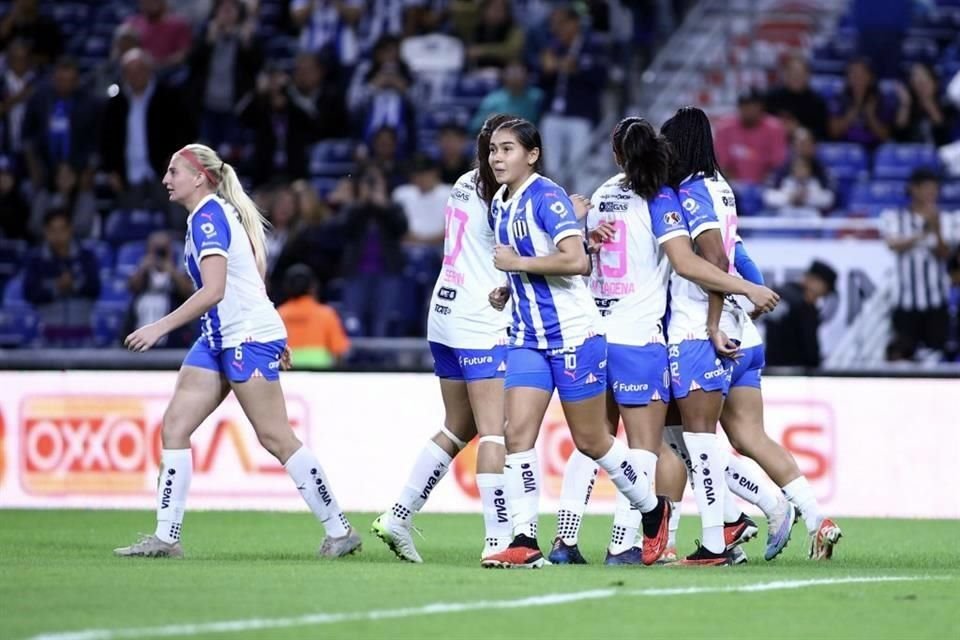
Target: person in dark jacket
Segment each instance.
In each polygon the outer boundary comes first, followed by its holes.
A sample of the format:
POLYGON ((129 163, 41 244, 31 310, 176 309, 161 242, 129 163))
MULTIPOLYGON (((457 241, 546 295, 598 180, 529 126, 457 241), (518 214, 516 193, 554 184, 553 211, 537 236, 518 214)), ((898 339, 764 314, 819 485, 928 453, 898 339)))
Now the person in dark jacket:
POLYGON ((834 269, 820 260, 814 260, 801 281, 788 283, 776 289, 781 297, 779 306, 766 317, 766 363, 770 366, 789 366, 815 368, 820 366, 821 356, 818 334, 820 318, 817 302, 822 298, 835 293, 837 275, 834 269))
POLYGON ((181 94, 175 89, 164 86, 156 80, 152 62, 148 54, 140 49, 131 49, 121 59, 124 81, 120 91, 108 100, 104 109, 101 142, 101 170, 107 174, 121 208, 143 208, 147 206, 160 210, 170 210, 168 196, 160 181, 174 152, 196 139, 194 118, 186 108, 181 94))
POLYGON ((96 256, 88 249, 80 247, 74 240, 69 213, 63 209, 51 211, 47 216, 44 227, 45 243, 28 256, 24 269, 23 291, 25 299, 36 307, 44 323, 44 334, 49 344, 61 344, 68 346, 89 337, 91 333, 91 310, 100 292, 99 266, 96 256))
POLYGON ((402 208, 390 200, 386 179, 378 168, 372 167, 364 168, 354 186, 354 201, 346 205, 342 213, 341 230, 344 248, 341 266, 344 279, 343 302, 348 333, 384 337, 396 332, 399 309, 403 295, 401 274, 404 264, 401 242, 407 230, 407 220, 402 208))

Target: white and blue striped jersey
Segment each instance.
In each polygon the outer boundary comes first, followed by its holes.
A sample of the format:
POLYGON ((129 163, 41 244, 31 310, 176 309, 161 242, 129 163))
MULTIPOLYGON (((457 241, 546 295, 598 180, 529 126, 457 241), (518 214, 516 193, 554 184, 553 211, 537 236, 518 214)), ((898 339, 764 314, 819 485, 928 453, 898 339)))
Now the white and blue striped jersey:
POLYGON ((209 195, 200 202, 188 218, 184 258, 186 269, 196 288, 203 286, 199 262, 208 255, 223 255, 227 260, 226 284, 223 299, 201 317, 202 338, 212 350, 231 348, 246 342, 269 342, 286 338, 286 330, 281 318, 268 297, 254 257, 252 246, 235 210, 229 203, 215 195, 209 195))
MULTIPOLYGON (((589 337, 602 333, 599 315, 584 278, 580 276, 544 276, 525 273, 509 273, 513 306, 512 345, 540 349, 570 348, 579 346, 589 337)), ((504 202, 505 184, 497 193, 491 206, 497 242, 514 248, 520 256, 531 257, 551 255, 558 251, 557 244, 567 237, 583 237, 582 227, 576 219, 571 201, 564 190, 549 179, 535 173, 504 202)))
POLYGON ((595 191, 591 200, 592 206, 587 219, 589 229, 595 229, 602 221, 611 224, 615 229, 613 238, 603 244, 589 279, 589 286, 599 311, 609 344, 643 346, 652 343, 666 343, 662 322, 666 312, 668 284, 671 268, 661 244, 676 237, 685 237, 689 242, 689 232, 680 211, 680 204, 674 191, 665 185, 651 202, 623 185, 624 173, 611 178, 595 191))
POLYGON ((453 188, 447 201, 443 267, 435 285, 428 317, 427 340, 460 349, 490 349, 497 345, 506 344, 510 321, 509 314, 495 310, 489 303, 489 295, 495 288, 506 285, 506 275, 496 269, 491 258, 495 242, 488 206, 477 192, 476 180, 477 170, 473 169, 459 178, 453 188))
MULTIPOLYGON (((701 234, 712 229, 720 230, 725 251, 733 269, 735 244, 737 236, 737 218, 733 191, 723 177, 718 174, 711 178, 698 174, 687 178, 679 186, 678 195, 691 237, 695 239, 701 234)), ((674 272, 671 277, 670 292, 670 316, 668 334, 670 344, 677 344, 686 340, 708 340, 706 323, 708 304, 708 294, 698 285, 674 272)), ((742 328, 741 317, 743 312, 729 297, 724 305, 724 316, 721 321, 721 327, 732 340, 740 340, 742 328)))

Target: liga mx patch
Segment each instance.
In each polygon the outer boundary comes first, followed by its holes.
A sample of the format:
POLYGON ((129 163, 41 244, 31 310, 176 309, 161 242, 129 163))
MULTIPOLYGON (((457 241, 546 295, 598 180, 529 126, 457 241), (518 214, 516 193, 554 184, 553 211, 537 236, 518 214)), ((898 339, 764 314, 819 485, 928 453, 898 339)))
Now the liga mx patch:
POLYGON ((671 211, 666 213, 663 217, 664 223, 671 226, 680 224, 681 220, 681 217, 679 213, 675 211, 671 211))

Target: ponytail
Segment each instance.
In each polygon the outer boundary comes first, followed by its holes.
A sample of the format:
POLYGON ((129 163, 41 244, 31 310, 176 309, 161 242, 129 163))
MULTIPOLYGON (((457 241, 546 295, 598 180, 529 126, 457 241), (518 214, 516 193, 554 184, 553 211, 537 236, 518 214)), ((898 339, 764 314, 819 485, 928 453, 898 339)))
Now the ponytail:
POLYGON ((266 270, 266 246, 265 229, 269 224, 256 205, 244 190, 233 167, 223 162, 221 172, 220 181, 217 190, 227 202, 231 204, 238 213, 241 223, 248 236, 260 276, 265 278, 266 270))
POLYGON ((653 128, 646 120, 637 119, 623 131, 622 141, 617 154, 622 162, 623 169, 625 174, 624 185, 641 197, 649 200, 655 198, 659 191, 667 182, 671 166, 672 157, 670 145, 664 137, 656 135, 653 128))

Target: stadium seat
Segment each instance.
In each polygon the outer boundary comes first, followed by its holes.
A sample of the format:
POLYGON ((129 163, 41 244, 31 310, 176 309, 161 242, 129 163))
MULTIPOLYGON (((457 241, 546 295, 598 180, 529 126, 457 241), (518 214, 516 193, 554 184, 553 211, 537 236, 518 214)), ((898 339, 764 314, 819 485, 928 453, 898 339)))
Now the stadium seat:
POLYGON ((109 243, 102 241, 89 239, 82 242, 81 246, 92 251, 96 256, 102 269, 112 269, 114 265, 114 253, 113 249, 109 243))
POLYGON ((350 173, 354 167, 354 157, 355 145, 354 141, 347 139, 333 139, 319 142, 312 147, 310 154, 310 164, 309 168, 311 176, 341 176, 350 173))
POLYGON ((128 305, 132 296, 127 287, 127 277, 109 277, 101 282, 101 290, 98 302, 128 305))
POLYGON ((39 319, 37 313, 26 303, 9 304, 5 303, 0 313, 0 347, 22 347, 31 346, 36 341, 39 334, 39 319))
POLYGON ((763 185, 734 184, 734 192, 738 216, 753 216, 759 214, 763 207, 763 185))
POLYGON ((836 75, 827 75, 819 73, 815 75, 811 76, 810 84, 812 89, 823 97, 828 102, 834 99, 842 93, 844 86, 844 77, 836 75))
POLYGON ((822 143, 817 146, 817 156, 824 165, 829 168, 840 167, 850 167, 855 169, 864 170, 868 168, 867 156, 865 150, 861 145, 854 143, 844 143, 822 143))
POLYGON ((98 347, 115 346, 119 339, 119 335, 124 323, 128 309, 128 303, 98 302, 92 310, 92 323, 94 344, 98 347))
POLYGON ((0 239, 0 287, 11 278, 20 270, 24 256, 26 252, 26 244, 23 240, 0 239))
POLYGON ((145 241, 135 241, 124 244, 118 248, 116 259, 116 275, 119 277, 127 277, 135 271, 141 262, 146 251, 146 245, 145 241))
POLYGON ((946 182, 941 185, 940 199, 943 204, 943 208, 955 209, 960 207, 960 181, 954 181, 952 182, 946 182))
POLYGON ((876 153, 874 167, 874 177, 884 179, 907 179, 914 169, 921 167, 939 168, 939 163, 935 147, 931 145, 913 144, 899 144, 890 143, 880 146, 876 153))
POLYGON ((901 181, 875 181, 871 182, 863 182, 855 184, 849 198, 849 203, 847 207, 849 215, 856 217, 876 217, 885 208, 903 205, 907 201, 906 184, 901 181))
POLYGON ((166 225, 165 215, 159 212, 140 210, 114 210, 107 218, 105 225, 104 236, 108 242, 114 245, 118 245, 133 241, 144 240, 151 232, 164 229, 166 225))
POLYGON ((4 309, 28 304, 24 298, 23 291, 23 286, 24 276, 22 272, 13 277, 5 284, 3 292, 3 305, 4 309))
POLYGON ((937 60, 939 53, 939 48, 935 40, 928 38, 907 38, 903 41, 901 49, 903 60, 908 63, 917 62, 932 63, 937 60))
POLYGON ((339 182, 339 178, 321 176, 310 179, 311 184, 319 197, 322 201, 326 201, 328 197, 334 190, 339 182))

